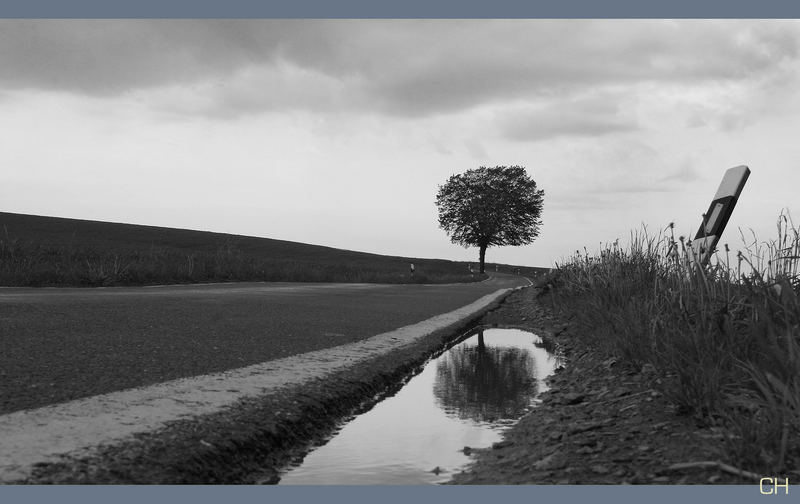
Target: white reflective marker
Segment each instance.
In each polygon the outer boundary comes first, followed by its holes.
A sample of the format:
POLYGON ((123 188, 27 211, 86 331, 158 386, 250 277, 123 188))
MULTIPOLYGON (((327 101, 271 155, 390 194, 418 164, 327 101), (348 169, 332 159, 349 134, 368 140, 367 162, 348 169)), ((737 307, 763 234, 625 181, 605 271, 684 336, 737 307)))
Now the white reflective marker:
POLYGON ((690 244, 691 252, 690 257, 702 265, 707 264, 732 213, 734 207, 750 174, 750 170, 747 166, 741 165, 727 170, 712 201, 701 225, 694 239, 690 244))
POLYGON ((707 235, 710 234, 714 226, 718 220, 722 210, 724 206, 722 203, 716 203, 713 210, 710 215, 707 219, 707 222, 705 228, 705 232, 707 235))

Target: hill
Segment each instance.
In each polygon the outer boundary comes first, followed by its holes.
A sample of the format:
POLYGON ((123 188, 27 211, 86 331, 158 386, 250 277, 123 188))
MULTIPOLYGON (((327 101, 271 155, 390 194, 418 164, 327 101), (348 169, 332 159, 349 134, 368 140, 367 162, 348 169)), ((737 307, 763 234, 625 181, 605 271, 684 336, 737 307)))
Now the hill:
MULTIPOLYGON (((274 239, 181 229, 7 213, 0 212, 0 286, 98 286, 241 281, 366 282, 395 283, 439 283, 480 281, 484 276, 469 274, 467 263, 444 260, 388 256, 274 239), (414 277, 409 272, 412 261, 416 267, 414 277)), ((499 271, 533 274, 538 269, 501 265, 499 271)), ((496 267, 487 264, 487 272, 496 267)))

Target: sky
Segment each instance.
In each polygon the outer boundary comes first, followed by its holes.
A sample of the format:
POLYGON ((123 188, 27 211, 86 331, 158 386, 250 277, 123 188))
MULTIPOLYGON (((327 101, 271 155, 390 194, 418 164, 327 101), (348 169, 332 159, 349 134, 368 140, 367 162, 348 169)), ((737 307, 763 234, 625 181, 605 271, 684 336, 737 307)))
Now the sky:
POLYGON ((438 226, 435 192, 451 175, 482 166, 523 166, 545 193, 540 234, 530 246, 489 248, 487 262, 549 267, 585 247, 590 253, 645 226, 653 236, 673 222, 676 234, 693 237, 726 169, 747 164, 752 172, 720 242, 741 246, 740 228, 748 241, 774 239, 777 218, 784 209, 800 222, 800 20, 23 20, 1 19, 0 30, 0 211, 194 229, 274 238, 382 254, 475 261, 479 251, 454 245, 438 226))

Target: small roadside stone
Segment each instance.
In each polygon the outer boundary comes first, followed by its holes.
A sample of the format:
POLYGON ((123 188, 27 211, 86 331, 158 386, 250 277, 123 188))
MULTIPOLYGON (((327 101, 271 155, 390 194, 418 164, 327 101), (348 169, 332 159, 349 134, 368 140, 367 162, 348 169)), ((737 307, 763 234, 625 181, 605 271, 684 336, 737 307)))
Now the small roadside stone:
POLYGON ((569 405, 574 405, 582 403, 585 399, 585 394, 579 393, 568 393, 564 394, 562 400, 564 404, 569 405))
POLYGON ((566 467, 566 462, 565 458, 557 453, 554 453, 538 461, 533 464, 534 468, 538 470, 552 470, 561 469, 566 467))
POLYGON ((510 446, 511 446, 515 443, 513 441, 505 440, 504 441, 496 442, 492 444, 492 449, 499 449, 504 448, 510 446))

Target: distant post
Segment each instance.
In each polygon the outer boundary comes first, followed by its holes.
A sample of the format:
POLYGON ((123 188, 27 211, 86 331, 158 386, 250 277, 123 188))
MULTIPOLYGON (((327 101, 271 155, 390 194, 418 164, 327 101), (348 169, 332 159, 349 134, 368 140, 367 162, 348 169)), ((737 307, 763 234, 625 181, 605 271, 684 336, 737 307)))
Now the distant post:
POLYGON ((727 170, 713 199, 708 210, 704 215, 701 225, 694 239, 690 245, 691 250, 690 257, 695 262, 699 262, 703 267, 707 264, 732 213, 734 207, 750 174, 750 170, 747 166, 741 165, 727 170))

